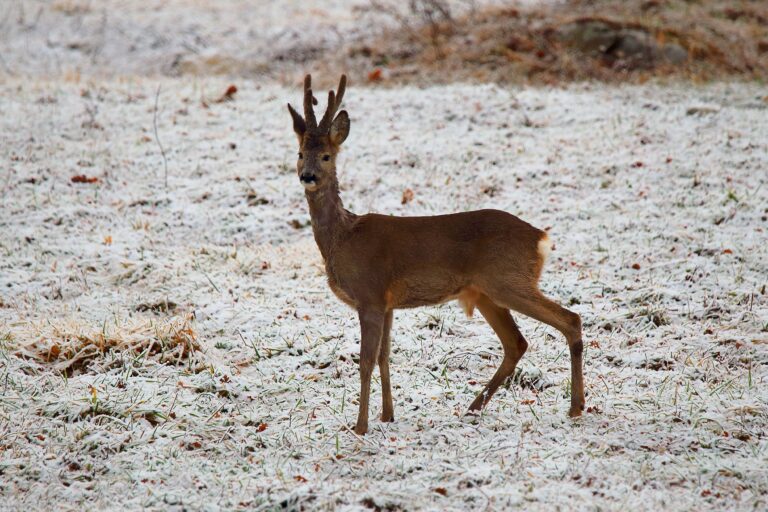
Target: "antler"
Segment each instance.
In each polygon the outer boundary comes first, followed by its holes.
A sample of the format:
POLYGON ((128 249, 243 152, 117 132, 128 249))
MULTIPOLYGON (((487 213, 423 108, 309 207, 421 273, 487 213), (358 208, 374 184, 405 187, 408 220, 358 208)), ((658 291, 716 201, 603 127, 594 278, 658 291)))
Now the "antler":
POLYGON ((304 81, 304 110, 307 127, 311 132, 318 128, 316 119, 313 108, 313 104, 317 104, 317 100, 314 98, 311 87, 311 74, 306 74, 304 81))
POLYGON ((347 78, 346 75, 342 74, 336 94, 331 90, 328 94, 328 103, 327 108, 317 129, 322 133, 328 131, 335 115, 341 105, 345 91, 347 78))
POLYGON ((288 108, 294 120, 294 129, 302 133, 305 131, 317 133, 327 133, 336 113, 341 105, 346 86, 346 75, 342 75, 339 84, 337 92, 329 91, 327 108, 318 126, 313 107, 318 103, 317 99, 313 96, 311 84, 311 75, 307 74, 304 80, 304 97, 303 101, 304 111, 304 120, 288 103, 288 108))

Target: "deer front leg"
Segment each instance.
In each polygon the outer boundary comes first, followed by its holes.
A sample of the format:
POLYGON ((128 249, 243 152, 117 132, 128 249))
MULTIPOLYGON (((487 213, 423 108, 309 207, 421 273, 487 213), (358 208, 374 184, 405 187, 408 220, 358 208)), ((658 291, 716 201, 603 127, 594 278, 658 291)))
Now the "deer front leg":
POLYGON ((381 379, 382 391, 382 408, 381 421, 386 422, 390 422, 394 421, 394 411, 390 380, 389 363, 391 341, 390 334, 393 316, 393 311, 389 310, 386 314, 383 329, 381 344, 378 359, 381 379))
POLYGON ((378 358, 386 315, 384 311, 366 309, 358 311, 361 328, 360 365, 360 376, 361 386, 358 417, 354 431, 359 435, 365 434, 368 429, 368 421, 370 390, 371 377, 378 358))

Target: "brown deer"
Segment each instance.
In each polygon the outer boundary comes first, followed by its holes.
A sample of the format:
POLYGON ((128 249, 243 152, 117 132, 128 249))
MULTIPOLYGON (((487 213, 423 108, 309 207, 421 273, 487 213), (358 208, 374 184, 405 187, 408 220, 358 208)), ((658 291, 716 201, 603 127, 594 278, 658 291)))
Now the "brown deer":
POLYGON ((387 422, 395 420, 389 373, 390 333, 394 310, 443 303, 457 298, 469 316, 477 308, 499 337, 503 346, 504 357, 495 374, 469 407, 469 411, 476 412, 483 408, 506 378, 512 375, 528 346, 509 311, 513 310, 555 327, 566 337, 571 354, 571 418, 581 415, 585 405, 582 370, 582 333, 580 317, 545 297, 538 288, 538 282, 546 256, 551 247, 547 234, 510 214, 499 210, 483 210, 426 217, 396 217, 376 214, 356 215, 345 209, 340 198, 335 162, 341 146, 349 134, 350 121, 346 110, 338 112, 346 87, 346 77, 342 75, 337 92, 329 91, 327 109, 318 124, 312 106, 318 102, 312 94, 311 77, 307 75, 304 81, 304 118, 288 104, 299 146, 297 169, 309 207, 314 236, 324 260, 329 286, 338 298, 358 312, 361 330, 360 360, 359 365, 361 385, 358 417, 354 431, 361 435, 367 432, 371 375, 377 362, 380 369, 383 406, 381 420, 387 422))

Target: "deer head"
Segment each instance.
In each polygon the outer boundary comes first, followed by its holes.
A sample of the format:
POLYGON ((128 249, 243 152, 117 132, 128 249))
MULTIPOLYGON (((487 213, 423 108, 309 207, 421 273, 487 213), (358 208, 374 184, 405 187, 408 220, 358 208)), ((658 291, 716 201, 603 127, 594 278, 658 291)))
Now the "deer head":
POLYGON ((342 101, 346 86, 346 76, 342 74, 337 92, 329 91, 327 108, 318 125, 313 108, 317 101, 313 95, 311 85, 311 75, 306 75, 304 82, 304 118, 288 103, 288 109, 293 120, 293 128, 298 138, 299 146, 297 169, 299 179, 307 191, 313 192, 335 182, 335 161, 341 145, 349 134, 350 124, 347 112, 343 110, 336 115, 342 101))

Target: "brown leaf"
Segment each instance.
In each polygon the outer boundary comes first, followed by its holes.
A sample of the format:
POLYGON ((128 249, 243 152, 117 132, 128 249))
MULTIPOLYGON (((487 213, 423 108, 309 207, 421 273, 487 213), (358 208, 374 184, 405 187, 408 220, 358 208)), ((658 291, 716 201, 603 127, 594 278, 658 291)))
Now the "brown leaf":
POLYGON ((238 92, 238 88, 234 85, 230 85, 222 95, 218 99, 214 100, 214 103, 222 103, 234 100, 234 95, 238 92))
POLYGON ((447 496, 447 490, 443 487, 436 487, 434 490, 434 492, 439 494, 443 496, 447 496))
POLYGON ((266 423, 260 423, 257 428, 258 433, 259 432, 262 432, 266 430, 268 426, 266 423))
POLYGON ((413 201, 415 195, 412 189, 408 188, 406 188, 403 192, 401 202, 404 205, 412 201, 413 201))
POLYGON ((90 177, 82 174, 80 175, 75 175, 71 177, 71 181, 74 183, 97 183, 100 179, 96 177, 90 177))
POLYGON ((296 480, 298 482, 304 483, 308 481, 306 478, 301 475, 296 475, 295 477, 294 475, 294 480, 296 480))
POLYGON ((640 263, 636 263, 632 264, 631 268, 635 270, 639 270, 641 268, 639 264, 640 263))
POLYGON ((376 68, 368 74, 368 81, 373 82, 379 81, 382 80, 383 76, 383 72, 381 68, 376 68))

